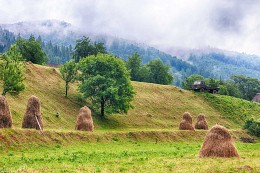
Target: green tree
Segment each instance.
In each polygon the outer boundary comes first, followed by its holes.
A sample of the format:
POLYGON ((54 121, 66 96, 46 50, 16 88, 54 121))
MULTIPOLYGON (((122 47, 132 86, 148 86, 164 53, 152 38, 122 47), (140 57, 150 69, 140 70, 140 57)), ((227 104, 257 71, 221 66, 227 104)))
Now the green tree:
POLYGON ((131 80, 136 81, 141 81, 141 71, 142 63, 141 65, 142 59, 138 53, 136 52, 134 53, 128 57, 128 60, 126 61, 126 65, 128 69, 129 71, 130 69, 130 72, 131 80))
POLYGON ((239 91, 241 95, 241 98, 248 100, 252 100, 252 99, 255 95, 255 94, 259 92, 260 88, 260 81, 254 78, 247 77, 242 75, 235 75, 231 77, 233 81, 238 87, 239 91))
POLYGON ((23 82, 25 78, 22 72, 23 68, 23 63, 21 62, 22 58, 21 54, 18 51, 16 45, 14 45, 10 47, 8 51, 0 56, 0 80, 4 81, 3 82, 3 88, 2 95, 6 95, 6 93, 15 94, 19 94, 23 89, 24 91, 25 86, 23 82))
POLYGON ((101 117, 104 117, 105 113, 127 112, 131 106, 130 102, 133 100, 134 93, 132 85, 131 85, 129 72, 126 68, 124 62, 120 59, 108 54, 99 54, 96 56, 92 55, 86 58, 81 59, 79 63, 80 79, 82 83, 79 85, 79 89, 83 94, 86 98, 90 98, 94 107, 99 108, 101 113, 101 117))
POLYGON ((77 70, 75 61, 74 60, 70 60, 60 67, 60 70, 62 78, 65 82, 65 97, 67 97, 69 88, 69 83, 74 81, 75 78, 77 74, 77 70))
POLYGON ((33 35, 32 34, 28 40, 27 40, 20 37, 17 39, 16 43, 18 47, 18 49, 22 56, 26 61, 30 61, 33 63, 38 64, 42 64, 46 63, 47 60, 46 55, 42 49, 41 47, 41 43, 35 39, 33 35))
POLYGON ((241 94, 238 88, 238 85, 233 82, 235 81, 228 80, 224 82, 223 82, 221 86, 220 84, 220 90, 219 94, 232 96, 234 97, 241 98, 241 94), (228 91, 223 92, 222 93, 221 88, 224 88, 228 91))
POLYGON ((87 37, 83 36, 83 38, 76 40, 76 45, 74 49, 73 58, 76 61, 74 62, 79 62, 80 59, 91 55, 95 55, 95 56, 99 53, 103 53, 103 54, 107 53, 105 48, 104 43, 98 43, 96 42, 92 43, 90 39, 87 37))
POLYGON ((168 65, 164 65, 162 61, 159 59, 155 59, 146 64, 146 65, 149 70, 149 82, 153 83, 162 84, 168 85, 173 83, 173 76, 171 72, 170 71, 170 66, 168 65))
POLYGON ((218 93, 222 95, 229 95, 229 93, 227 88, 228 87, 224 85, 220 85, 220 88, 218 93))
POLYGON ((191 89, 193 84, 196 80, 205 80, 205 78, 204 77, 200 75, 195 74, 193 75, 192 75, 186 78, 185 79, 182 83, 182 87, 185 89, 191 89))

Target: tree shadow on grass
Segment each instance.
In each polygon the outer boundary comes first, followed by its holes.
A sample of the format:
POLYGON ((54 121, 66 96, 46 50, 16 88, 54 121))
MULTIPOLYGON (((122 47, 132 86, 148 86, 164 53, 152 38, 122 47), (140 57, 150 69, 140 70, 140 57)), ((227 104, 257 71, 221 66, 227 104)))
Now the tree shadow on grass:
POLYGON ((120 124, 120 122, 114 119, 112 116, 108 115, 104 117, 102 117, 100 116, 100 112, 97 111, 91 107, 90 109, 92 110, 92 116, 95 124, 98 124, 98 129, 103 130, 109 130, 107 129, 111 130, 120 129, 122 128, 122 124, 120 124))

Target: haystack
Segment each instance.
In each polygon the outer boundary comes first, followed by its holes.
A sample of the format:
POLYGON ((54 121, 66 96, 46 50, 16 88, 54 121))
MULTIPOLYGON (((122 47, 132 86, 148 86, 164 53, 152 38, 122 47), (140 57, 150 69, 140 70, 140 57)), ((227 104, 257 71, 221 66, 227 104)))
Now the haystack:
POLYGON ((211 129, 207 134, 205 137, 205 140, 202 147, 199 152, 199 156, 202 157, 228 157, 226 158, 233 157, 239 157, 238 153, 234 145, 232 140, 231 135, 228 130, 224 127, 219 125, 216 125, 211 128, 211 129))
POLYGON ((183 119, 180 124, 179 127, 180 130, 194 130, 194 127, 192 125, 192 118, 189 112, 185 112, 183 115, 183 119))
POLYGON ((87 131, 91 131, 91 133, 94 129, 94 126, 91 114, 91 110, 86 106, 85 106, 81 108, 79 112, 79 115, 78 115, 75 129, 78 130, 87 131))
POLYGON ((40 108, 40 100, 35 96, 31 96, 28 101, 27 105, 26 112, 23 119, 22 128, 34 128, 38 130, 43 129, 42 118, 40 108))
POLYGON ((208 130, 208 124, 205 118, 205 115, 201 113, 201 114, 198 115, 197 121, 195 125, 195 129, 201 129, 208 130))
POLYGON ((12 118, 11 113, 9 109, 9 106, 5 97, 6 96, 2 96, 1 94, 0 99, 0 128, 11 128, 12 124, 12 118))

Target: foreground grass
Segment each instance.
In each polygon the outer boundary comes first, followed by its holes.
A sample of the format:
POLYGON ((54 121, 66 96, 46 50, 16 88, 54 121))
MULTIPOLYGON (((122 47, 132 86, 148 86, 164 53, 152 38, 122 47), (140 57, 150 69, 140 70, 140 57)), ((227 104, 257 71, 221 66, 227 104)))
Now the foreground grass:
POLYGON ((0 172, 9 172, 13 171, 18 172, 174 172, 248 172, 246 171, 260 172, 260 143, 252 144, 236 143, 240 155, 240 159, 230 158, 232 159, 212 158, 198 158, 197 154, 201 146, 201 142, 195 142, 189 143, 185 142, 162 143, 148 142, 138 142, 130 140, 126 141, 119 141, 115 140, 114 142, 104 143, 86 143, 82 142, 74 145, 64 146, 59 145, 46 147, 31 147, 30 149, 14 150, 16 149, 1 154, 0 161, 1 168, 0 172))

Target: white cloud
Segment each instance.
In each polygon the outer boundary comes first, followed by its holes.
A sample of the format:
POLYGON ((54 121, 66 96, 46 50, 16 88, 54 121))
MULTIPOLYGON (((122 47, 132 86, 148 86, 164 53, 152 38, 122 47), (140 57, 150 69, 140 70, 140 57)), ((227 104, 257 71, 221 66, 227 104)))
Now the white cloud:
POLYGON ((147 0, 60 0, 46 0, 42 1, 38 0, 0 0, 0 23, 11 23, 20 21, 50 19, 57 19, 67 21, 79 27, 84 31, 108 34, 132 40, 137 40, 166 50, 172 47, 183 47, 196 48, 208 46, 224 49, 260 55, 260 50, 258 47, 260 44, 260 1, 254 0, 232 0, 228 1, 222 0, 147 0))

